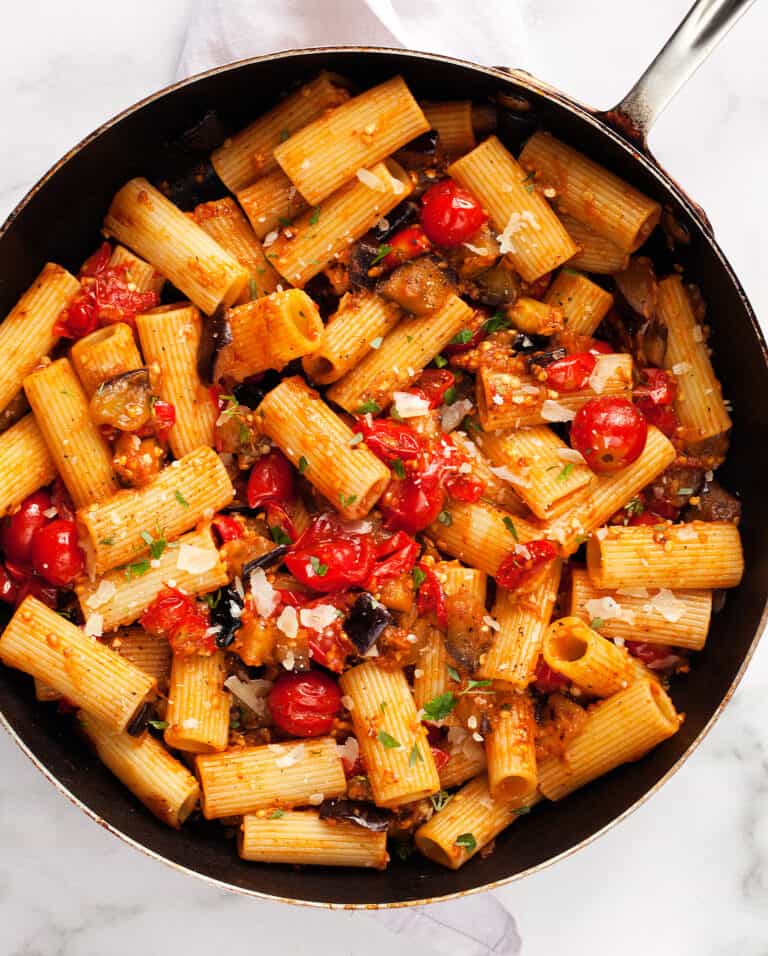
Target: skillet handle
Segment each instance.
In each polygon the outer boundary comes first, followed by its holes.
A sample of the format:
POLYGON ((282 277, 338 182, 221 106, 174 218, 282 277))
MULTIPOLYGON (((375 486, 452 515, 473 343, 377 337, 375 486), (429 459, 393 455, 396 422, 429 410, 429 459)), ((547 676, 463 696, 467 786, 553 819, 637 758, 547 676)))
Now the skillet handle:
POLYGON ((655 121, 684 84, 695 72, 735 23, 753 4, 755 0, 696 0, 686 16, 653 61, 623 99, 612 109, 600 115, 602 119, 647 152, 647 135, 655 121))

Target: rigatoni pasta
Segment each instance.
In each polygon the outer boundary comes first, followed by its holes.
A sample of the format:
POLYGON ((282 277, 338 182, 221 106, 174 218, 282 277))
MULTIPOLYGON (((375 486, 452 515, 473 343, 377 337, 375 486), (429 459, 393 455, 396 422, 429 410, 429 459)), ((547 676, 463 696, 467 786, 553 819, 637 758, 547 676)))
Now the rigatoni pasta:
POLYGON ((141 368, 143 364, 132 329, 125 323, 117 323, 100 328, 74 343, 71 352, 71 361, 86 394, 90 398, 104 382, 126 372, 141 368))
POLYGON ((52 481, 56 475, 56 466, 46 443, 33 415, 28 414, 0 435, 0 515, 4 515, 36 490, 52 481))

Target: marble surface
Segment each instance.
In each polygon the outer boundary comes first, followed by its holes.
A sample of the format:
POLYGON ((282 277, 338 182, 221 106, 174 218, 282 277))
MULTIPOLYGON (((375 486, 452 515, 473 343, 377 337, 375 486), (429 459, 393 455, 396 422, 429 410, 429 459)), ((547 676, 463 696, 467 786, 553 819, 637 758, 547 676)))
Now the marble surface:
MULTIPOLYGON (((538 956, 564 945, 573 953, 674 956, 764 956, 768 949, 768 644, 764 644, 722 720, 680 773, 626 822, 570 859, 498 894, 517 917, 526 956, 538 956)), ((189 956, 269 943, 299 954, 384 954, 396 946, 404 956, 428 951, 422 943, 393 935, 374 916, 306 909, 297 911, 220 892, 147 859, 95 826, 52 788, 5 736, 0 734, 0 952, 5 956, 115 956, 166 954, 169 943, 189 956)), ((0 84, 6 133, 0 161, 0 216, 5 215, 37 177, 69 147, 107 117, 173 79, 191 5, 190 0, 136 0, 127 6, 75 0, 65 4, 31 1, 5 6, 0 42, 0 84)), ((717 234, 759 313, 768 314, 768 275, 761 269, 761 225, 768 210, 764 172, 768 159, 768 59, 764 54, 768 9, 757 4, 660 120, 651 141, 658 156, 708 211, 717 234)), ((529 35, 518 65, 596 105, 607 106, 619 98, 684 12, 686 0, 583 0, 576 6, 557 0, 520 0, 529 35)))

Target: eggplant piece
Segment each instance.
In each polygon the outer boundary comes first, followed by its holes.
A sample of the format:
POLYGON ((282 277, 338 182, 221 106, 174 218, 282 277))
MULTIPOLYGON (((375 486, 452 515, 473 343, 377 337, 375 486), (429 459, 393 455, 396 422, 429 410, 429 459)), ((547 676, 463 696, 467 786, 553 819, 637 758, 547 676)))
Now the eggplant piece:
POLYGON ((233 586, 229 586, 218 591, 218 599, 210 604, 210 617, 211 625, 221 627, 215 638, 216 646, 220 648, 226 648, 234 642, 236 632, 241 626, 241 615, 244 605, 244 600, 233 586))
POLYGON ((362 592, 355 601, 343 625, 343 629, 354 645, 360 655, 365 654, 376 642, 387 626, 393 624, 393 618, 387 609, 373 598, 368 592, 362 592))
POLYGON ((384 243, 391 237, 404 228, 417 222, 420 216, 420 206, 409 199, 403 201, 375 226, 372 232, 373 240, 378 243, 384 243))
POLYGON ((0 413, 0 433, 5 431, 18 421, 28 412, 30 407, 26 399, 25 393, 22 388, 16 395, 0 413))
POLYGON ((183 211, 191 211, 199 204, 219 199, 228 193, 226 186, 222 183, 209 160, 201 160, 193 163, 188 153, 177 146, 177 157, 168 157, 168 164, 165 168, 166 175, 159 181, 154 183, 166 197, 183 211), (175 170, 168 176, 168 170, 175 170))
POLYGON ((471 280, 479 277, 493 267, 500 255, 499 243, 493 235, 486 222, 468 241, 446 251, 446 259, 462 280, 471 280))
POLYGON ((364 237, 352 246, 349 264, 349 277, 352 288, 372 290, 376 283, 376 277, 371 277, 369 273, 373 262, 381 253, 383 245, 364 237))
POLYGON ((646 320, 650 320, 655 316, 658 299, 658 284, 651 259, 645 256, 632 256, 626 269, 618 273, 614 277, 616 288, 623 301, 629 309, 646 320))
POLYGON ((341 798, 325 799, 319 806, 319 818, 325 820, 342 820, 354 823, 368 830, 382 832, 388 830, 392 816, 392 810, 381 808, 372 803, 341 798))
POLYGON ((152 413, 150 374, 147 367, 122 373, 102 383, 92 397, 90 403, 90 413, 95 425, 106 425, 128 433, 137 431, 150 420, 152 413))
POLYGON ((699 495, 699 503, 695 505, 689 505, 683 513, 683 521, 701 520, 710 522, 715 521, 736 521, 740 518, 742 509, 741 502, 724 488, 716 481, 712 481, 705 484, 699 495))
POLYGON ((245 381, 234 386, 233 394, 238 403, 252 410, 256 409, 267 393, 277 386, 283 378, 276 370, 269 370, 261 375, 246 379, 245 381))
POLYGON ((394 154, 394 159, 407 169, 422 169, 434 164, 439 144, 439 135, 436 129, 429 129, 406 144, 394 154))
POLYGON ((534 367, 545 368, 555 362, 567 356, 566 348, 558 347, 535 353, 528 358, 529 369, 534 370, 534 367))
POLYGON ((518 155, 525 142, 535 131, 539 124, 538 117, 531 103, 523 96, 498 93, 496 97, 498 106, 496 134, 501 141, 514 155, 518 155))
MULTIPOLYGON (((512 341, 511 346, 516 352, 526 354, 534 353, 544 350, 548 343, 548 338, 543 336, 534 335, 530 335, 522 333, 517 333, 512 341)), ((552 358, 549 364, 556 359, 552 358)))
POLYGON ((468 290, 469 297, 484 305, 498 308, 514 304, 520 294, 520 279, 516 272, 503 260, 489 269, 476 276, 468 290))
POLYGON ((147 726, 151 710, 150 702, 145 701, 138 710, 126 728, 126 732, 131 736, 138 737, 143 733, 147 726))
POLYGON ((243 567, 241 576, 244 578, 249 576, 255 570, 261 568, 268 568, 280 563, 288 552, 288 545, 280 545, 270 551, 246 563, 243 567))
POLYGON ((180 148, 186 152, 198 154, 207 155, 222 144, 227 137, 228 131, 226 126, 214 110, 208 110, 199 121, 179 135, 176 142, 180 148))
POLYGON ((407 311, 417 316, 421 316, 433 313, 443 306, 451 293, 458 289, 453 273, 434 256, 426 255, 400 265, 386 278, 376 285, 377 292, 385 298, 395 302, 407 311))
POLYGON ((219 307, 208 320, 202 323, 202 332, 198 348, 197 365, 198 374, 203 382, 211 383, 215 382, 216 365, 219 354, 232 340, 231 329, 227 318, 226 309, 219 307))
POLYGON ((687 505, 690 497, 698 495, 704 485, 704 469, 697 465, 685 464, 673 464, 659 476, 645 490, 645 495, 647 502, 647 510, 654 511, 654 502, 661 503, 676 508, 682 508, 687 505))

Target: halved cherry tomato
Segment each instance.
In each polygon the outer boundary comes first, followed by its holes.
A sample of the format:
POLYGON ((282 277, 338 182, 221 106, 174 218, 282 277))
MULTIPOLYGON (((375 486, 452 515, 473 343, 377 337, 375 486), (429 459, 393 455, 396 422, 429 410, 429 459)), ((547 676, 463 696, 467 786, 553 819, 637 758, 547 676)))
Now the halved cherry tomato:
POLYGON ((645 446, 647 435, 647 423, 641 414, 628 399, 614 397, 600 397, 587 402, 577 413, 571 428, 571 445, 581 453, 592 470, 599 473, 611 473, 626 467, 639 457, 645 446))
POLYGON ((223 544, 229 541, 236 540, 243 537, 244 533, 243 525, 235 515, 218 514, 214 516, 211 524, 220 544, 223 544))
POLYGON ((83 264, 79 273, 79 277, 95 277, 103 272, 107 266, 112 254, 112 248, 110 244, 105 241, 100 246, 83 264))
POLYGON ((445 248, 457 246, 471 238, 488 218, 476 197, 469 191, 461 187, 453 179, 445 179, 429 188, 422 197, 421 225, 428 238, 437 245, 445 248))
POLYGON ((643 405, 647 403, 657 406, 665 406, 673 404, 677 393, 677 383, 673 377, 663 369, 650 367, 640 369, 641 381, 633 390, 633 397, 637 404, 643 405))
POLYGON ((459 475, 454 477, 449 477, 446 481, 446 487, 450 496, 458 500, 466 502, 476 502, 481 498, 485 490, 485 484, 478 480, 465 475, 459 475))
POLYGON ((376 562, 373 572, 364 585, 365 589, 374 593, 379 590, 384 583, 411 571, 414 565, 420 550, 420 545, 411 537, 403 531, 398 531, 390 537, 383 540, 376 548, 376 562))
POLYGON ((174 405, 161 399, 155 397, 152 402, 152 418, 153 430, 157 438, 164 441, 167 437, 169 432, 176 422, 176 413, 174 405))
POLYGON ((455 375, 447 369, 430 368, 425 370, 420 376, 412 391, 421 393, 430 404, 431 409, 437 408, 443 404, 445 393, 455 385, 455 375))
POLYGON ((634 514, 629 518, 627 523, 631 526, 653 526, 665 523, 665 518, 656 512, 648 511, 634 514))
POLYGON ((496 581, 499 586, 512 590, 520 587, 545 565, 557 556, 557 548, 552 541, 545 539, 539 539, 520 545, 503 560, 496 574, 496 581))
POLYGON ((595 356, 588 352, 570 354, 555 361, 545 367, 546 381, 550 387, 560 392, 569 392, 581 390, 586 387, 597 361, 595 356))
POLYGON ((535 671, 534 686, 540 692, 546 694, 551 694, 568 684, 568 679, 550 667, 546 662, 543 657, 539 657, 535 671))
POLYGON ((447 626, 447 608, 443 589, 433 569, 421 562, 418 566, 425 578, 419 587, 417 598, 417 610, 421 616, 433 611, 435 612, 438 626, 444 630, 447 626))
POLYGON ((78 543, 78 534, 75 522, 62 519, 54 519, 36 531, 32 542, 31 558, 34 569, 44 580, 58 587, 67 587, 84 569, 84 554, 78 543))
POLYGON ((57 587, 45 583, 41 578, 36 575, 31 575, 20 587, 16 599, 16 606, 18 607, 26 597, 31 595, 53 610, 57 609, 58 599, 57 587))
POLYGON ((387 243, 391 250, 381 262, 386 270, 393 269, 402 263, 417 257, 428 251, 432 248, 432 244, 422 228, 417 224, 402 229, 389 239, 387 243))
POLYGON ((249 477, 246 495, 249 508, 261 508, 269 502, 284 502, 292 498, 294 493, 294 480, 292 467, 280 450, 274 449, 255 463, 249 477))
POLYGON ((208 613, 191 595, 185 594, 176 587, 165 586, 140 617, 140 624, 151 634, 168 639, 175 653, 190 655, 197 654, 212 654, 215 650, 215 634, 208 634, 210 622, 208 613))
POLYGON ((370 535, 361 535, 345 531, 334 516, 324 514, 316 517, 291 548, 285 559, 285 564, 296 579, 313 590, 325 593, 337 591, 344 588, 361 586, 369 577, 373 569, 375 554, 370 535))
POLYGON ((307 627, 307 642, 309 650, 309 656, 313 662, 339 674, 344 670, 348 656, 358 653, 343 627, 344 612, 348 610, 352 599, 347 591, 336 595, 326 596, 312 600, 302 600, 298 606, 310 609, 319 605, 331 605, 343 612, 322 630, 307 627))
POLYGON ((10 518, 3 531, 3 546, 7 560, 27 565, 31 560, 32 545, 35 535, 50 521, 43 513, 52 507, 52 501, 50 495, 45 491, 37 491, 23 500, 19 508, 10 518))
POLYGON ((656 427, 669 438, 673 439, 678 438, 680 422, 673 406, 654 405, 643 402, 635 402, 636 405, 643 415, 647 423, 656 427))
POLYGON ((98 307, 94 297, 86 293, 80 293, 61 314, 54 327, 54 333, 61 336, 72 339, 79 339, 91 333, 99 327, 98 307))
POLYGON ((393 530, 401 530, 413 534, 424 529, 436 520, 443 506, 445 495, 440 485, 439 476, 434 474, 417 474, 413 476, 409 475, 404 479, 392 478, 379 503, 379 507, 387 527, 393 530))
POLYGON ((669 645, 663 644, 659 644, 643 642, 626 641, 625 645, 628 652, 648 666, 650 666, 675 654, 669 645))
POLYGON ((362 418, 356 422, 370 451, 383 461, 389 463, 399 458, 402 462, 413 460, 423 448, 421 438, 409 427, 389 419, 376 419, 369 424, 362 418))
MULTIPOLYGON (((466 341, 452 341, 447 345, 443 347, 442 352, 444 356, 450 357, 470 351, 478 346, 487 336, 483 321, 473 330, 470 338, 466 341)), ((480 313, 484 318, 487 313, 480 313)))
POLYGON ((430 748, 438 774, 442 768, 443 769, 450 760, 450 755, 443 749, 432 745, 430 748))
POLYGON ((275 682, 269 694, 268 703, 274 725, 288 735, 296 737, 314 737, 329 733, 333 727, 334 720, 341 707, 341 695, 337 682, 329 675, 320 671, 311 670, 306 672, 282 674, 275 682))

